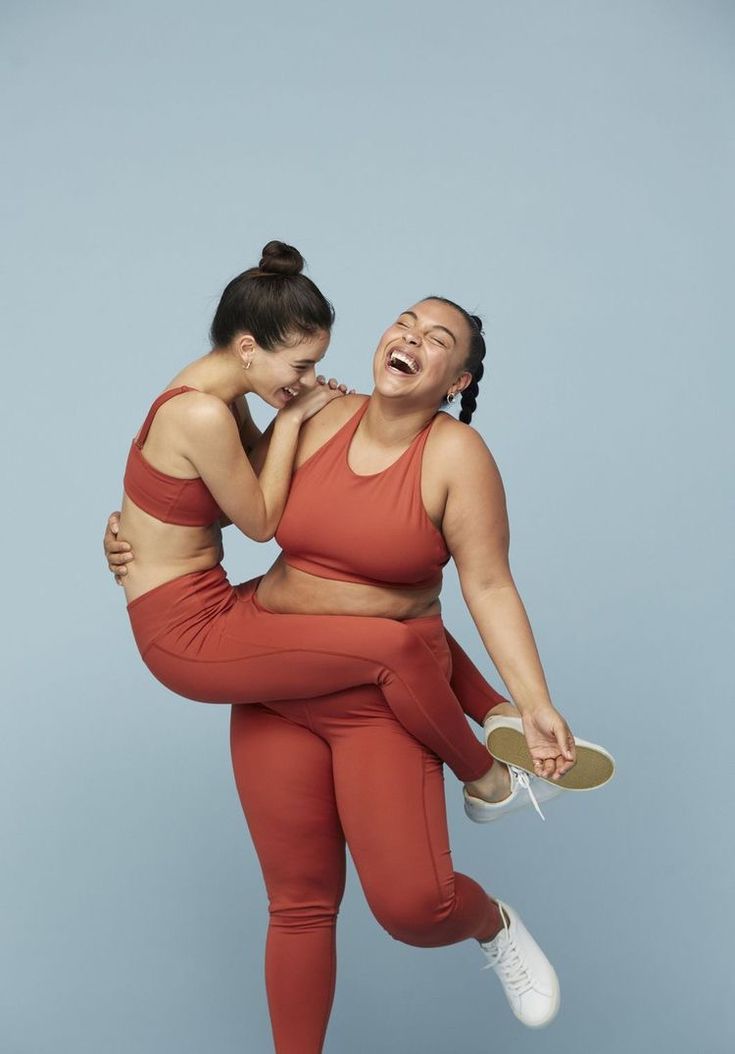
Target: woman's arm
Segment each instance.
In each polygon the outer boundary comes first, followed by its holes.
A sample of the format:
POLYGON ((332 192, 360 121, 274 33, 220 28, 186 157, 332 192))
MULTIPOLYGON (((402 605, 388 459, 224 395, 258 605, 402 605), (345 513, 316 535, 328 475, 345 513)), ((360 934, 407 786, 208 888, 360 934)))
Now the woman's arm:
MULTIPOLYGON (((245 396, 240 396, 235 401, 233 405, 238 424, 238 430, 242 447, 249 459, 251 454, 261 438, 262 434, 252 417, 249 405, 245 396)), ((274 423, 271 422, 270 429, 274 423)))
POLYGON ((325 385, 317 385, 276 414, 266 458, 258 476, 244 453, 237 424, 229 410, 218 398, 199 393, 187 409, 185 424, 179 435, 180 449, 198 473, 227 518, 249 537, 257 541, 266 541, 273 537, 285 506, 301 424, 342 393, 325 385))
POLYGON ((441 529, 458 570, 463 596, 485 646, 522 716, 527 739, 535 760, 549 762, 536 770, 545 775, 553 758, 556 772, 570 769, 574 755, 571 733, 563 718, 553 706, 527 614, 514 582, 509 565, 509 529, 503 484, 495 462, 480 436, 471 429, 452 429, 442 447, 443 462, 447 472, 447 500, 441 529))
MULTIPOLYGON (((251 416, 246 400, 243 396, 237 403, 238 414, 241 422, 240 427, 240 434, 243 447, 256 474, 260 474, 266 459, 273 433, 276 418, 269 424, 265 431, 261 433, 251 416)), ((344 394, 355 394, 355 388, 348 389, 346 384, 341 382, 334 378, 327 380, 320 375, 317 379, 317 384, 325 384, 331 389, 344 394)))
MULTIPOLYGON (((261 432, 253 419, 245 396, 240 396, 233 405, 237 421, 241 445, 255 473, 259 475, 267 454, 275 422, 275 416, 264 432, 261 432)), ((229 526, 233 523, 224 513, 219 520, 220 529, 229 526)))

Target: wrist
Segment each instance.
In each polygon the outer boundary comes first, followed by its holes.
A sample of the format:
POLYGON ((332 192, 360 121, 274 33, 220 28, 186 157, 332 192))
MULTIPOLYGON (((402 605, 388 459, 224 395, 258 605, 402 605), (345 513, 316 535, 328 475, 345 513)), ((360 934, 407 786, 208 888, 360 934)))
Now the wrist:
POLYGON ((299 429, 303 422, 303 411, 290 405, 279 410, 276 415, 273 422, 274 429, 283 430, 284 428, 299 429))
POLYGON ((522 716, 528 716, 530 717, 548 710, 555 710, 553 704, 547 696, 546 698, 540 698, 522 699, 513 698, 513 702, 516 707, 522 716))

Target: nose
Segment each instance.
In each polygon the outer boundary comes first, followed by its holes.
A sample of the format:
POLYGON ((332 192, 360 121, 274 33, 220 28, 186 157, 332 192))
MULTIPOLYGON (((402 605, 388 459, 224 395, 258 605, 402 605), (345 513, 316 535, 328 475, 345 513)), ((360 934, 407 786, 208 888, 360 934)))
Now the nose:
POLYGON ((316 370, 314 365, 313 365, 301 374, 299 381, 302 387, 309 389, 316 387, 316 370))
POLYGON ((405 342, 414 346, 420 344, 420 337, 416 330, 413 327, 408 329, 404 332, 403 338, 405 342))

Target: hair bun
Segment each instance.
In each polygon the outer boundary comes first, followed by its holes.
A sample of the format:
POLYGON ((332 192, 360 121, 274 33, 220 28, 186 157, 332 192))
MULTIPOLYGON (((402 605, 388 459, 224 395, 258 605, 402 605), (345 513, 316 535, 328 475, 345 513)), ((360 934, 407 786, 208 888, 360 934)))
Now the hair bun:
POLYGON ((470 314, 469 318, 470 317, 477 327, 481 334, 483 333, 483 324, 482 320, 479 316, 470 314))
POLYGON ((262 249, 262 256, 258 266, 262 274, 270 274, 290 276, 296 275, 302 272, 304 265, 304 259, 297 249, 281 241, 272 240, 262 249))

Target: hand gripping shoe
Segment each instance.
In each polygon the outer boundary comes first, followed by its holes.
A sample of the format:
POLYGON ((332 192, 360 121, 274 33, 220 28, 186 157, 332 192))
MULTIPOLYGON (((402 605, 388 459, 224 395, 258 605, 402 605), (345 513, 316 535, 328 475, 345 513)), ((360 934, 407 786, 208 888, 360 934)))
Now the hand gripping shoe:
MULTIPOLYGON (((557 780, 546 780, 538 775, 536 778, 567 790, 590 790, 603 785, 611 779, 615 768, 614 759, 603 747, 575 737, 576 761, 573 767, 557 780)), ((502 715, 486 719, 483 726, 487 747, 492 756, 508 765, 534 775, 534 764, 524 736, 521 718, 502 715)))

